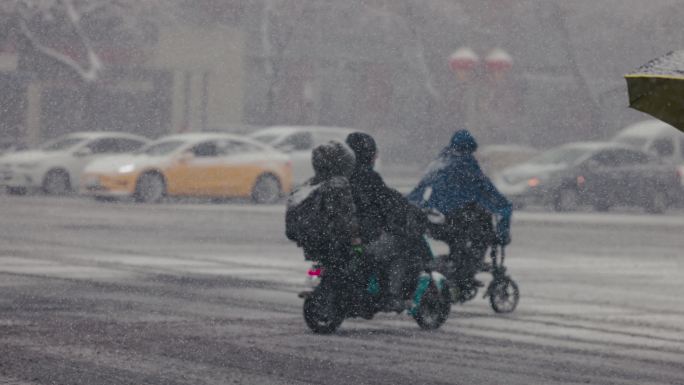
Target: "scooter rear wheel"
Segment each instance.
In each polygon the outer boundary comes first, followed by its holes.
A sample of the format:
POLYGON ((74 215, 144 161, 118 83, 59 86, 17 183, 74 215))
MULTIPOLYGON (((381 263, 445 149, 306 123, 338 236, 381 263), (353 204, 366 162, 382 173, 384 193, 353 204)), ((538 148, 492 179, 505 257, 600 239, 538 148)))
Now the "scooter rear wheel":
POLYGON ((330 291, 317 288, 304 300, 303 311, 304 319, 307 325, 314 333, 321 334, 331 334, 340 326, 344 318, 340 314, 335 303, 334 296, 330 291))

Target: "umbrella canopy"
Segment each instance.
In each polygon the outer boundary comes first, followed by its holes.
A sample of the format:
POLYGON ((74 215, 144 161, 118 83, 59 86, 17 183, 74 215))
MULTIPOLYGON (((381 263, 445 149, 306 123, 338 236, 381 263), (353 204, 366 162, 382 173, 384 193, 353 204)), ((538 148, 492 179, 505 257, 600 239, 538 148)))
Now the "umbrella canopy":
POLYGON ((630 107, 649 114, 679 129, 684 132, 684 51, 675 51, 653 60, 639 68, 633 73, 625 75, 628 87, 630 107))

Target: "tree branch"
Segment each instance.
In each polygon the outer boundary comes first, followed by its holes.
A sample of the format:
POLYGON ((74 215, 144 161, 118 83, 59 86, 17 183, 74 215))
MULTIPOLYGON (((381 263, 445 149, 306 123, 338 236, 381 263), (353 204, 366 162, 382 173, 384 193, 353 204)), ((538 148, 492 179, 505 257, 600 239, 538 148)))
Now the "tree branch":
POLYGON ((26 24, 26 20, 20 20, 19 22, 22 33, 29 41, 36 50, 47 56, 52 58, 65 65, 76 72, 83 80, 90 82, 96 80, 100 70, 102 69, 102 64, 98 56, 92 49, 88 41, 84 41, 87 50, 88 66, 87 68, 83 66, 71 57, 41 43, 31 31, 26 24))
POLYGON ((441 96, 439 92, 433 83, 430 70, 426 60, 424 47, 422 38, 417 30, 417 27, 413 24, 417 21, 414 13, 412 4, 410 4, 410 0, 407 0, 405 4, 406 15, 405 24, 409 31, 414 42, 414 45, 411 50, 412 52, 419 71, 425 80, 425 85, 428 92, 435 100, 439 100, 441 96))
MULTIPOLYGON (((91 13, 106 7, 108 6, 115 7, 122 7, 123 5, 119 2, 115 0, 101 0, 97 1, 95 0, 91 0, 86 3, 80 6, 79 9, 81 17, 84 15, 87 15, 91 13)), ((140 0, 143 1, 145 0, 140 0)))

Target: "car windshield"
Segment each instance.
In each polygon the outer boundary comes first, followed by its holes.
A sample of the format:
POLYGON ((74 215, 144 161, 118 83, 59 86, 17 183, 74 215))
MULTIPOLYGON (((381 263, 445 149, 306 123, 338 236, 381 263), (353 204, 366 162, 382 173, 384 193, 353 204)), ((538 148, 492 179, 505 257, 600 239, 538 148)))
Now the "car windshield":
POLYGON ((76 137, 68 137, 64 138, 61 138, 48 142, 40 148, 44 151, 60 151, 67 150, 71 148, 84 141, 86 138, 76 137))
POLYGON ((559 148, 547 151, 529 161, 530 163, 537 164, 563 164, 570 165, 575 164, 590 153, 590 149, 577 147, 561 147, 559 148))
POLYGON ((151 156, 160 156, 168 154, 174 151, 187 142, 179 140, 169 140, 153 143, 137 151, 136 154, 143 154, 151 156))
POLYGON ((619 137, 615 138, 615 142, 637 147, 641 148, 642 147, 646 144, 647 140, 647 138, 631 136, 622 136, 624 137, 619 137))
POLYGON ((280 139, 280 135, 270 134, 259 134, 252 136, 252 138, 261 142, 268 144, 273 144, 279 137, 280 139))

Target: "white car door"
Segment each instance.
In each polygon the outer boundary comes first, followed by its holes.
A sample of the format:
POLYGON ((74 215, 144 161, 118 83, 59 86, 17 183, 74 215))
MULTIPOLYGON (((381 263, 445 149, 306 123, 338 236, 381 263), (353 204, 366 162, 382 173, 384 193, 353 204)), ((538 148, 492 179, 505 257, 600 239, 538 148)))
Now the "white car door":
POLYGON ((292 163, 292 168, 293 182, 295 185, 300 184, 314 175, 313 167, 311 163, 311 153, 314 146, 313 138, 311 133, 306 131, 298 131, 285 136, 275 143, 274 147, 290 155, 292 163))
POLYGON ((70 159, 68 161, 67 167, 70 174, 70 178, 72 186, 79 186, 80 182, 80 177, 83 171, 88 164, 95 159, 102 156, 111 155, 119 153, 119 142, 120 138, 112 137, 105 137, 91 140, 87 142, 71 153, 70 159))

